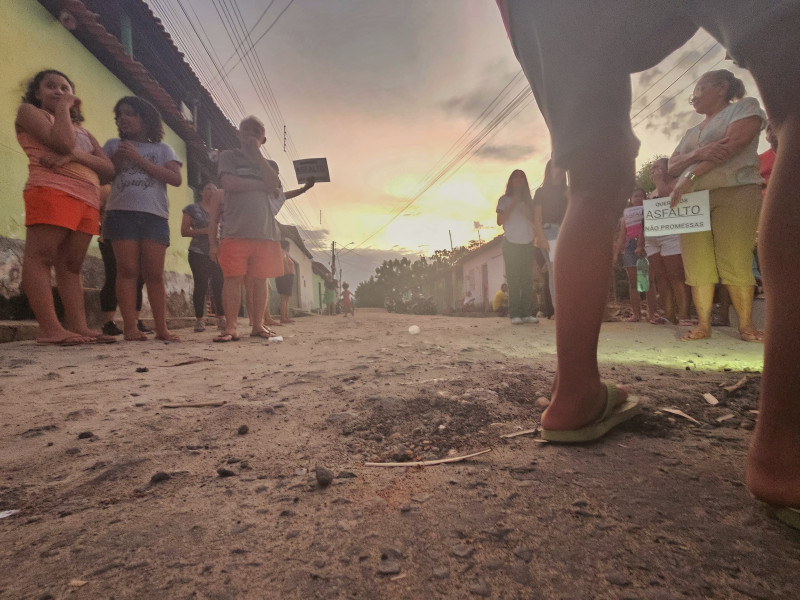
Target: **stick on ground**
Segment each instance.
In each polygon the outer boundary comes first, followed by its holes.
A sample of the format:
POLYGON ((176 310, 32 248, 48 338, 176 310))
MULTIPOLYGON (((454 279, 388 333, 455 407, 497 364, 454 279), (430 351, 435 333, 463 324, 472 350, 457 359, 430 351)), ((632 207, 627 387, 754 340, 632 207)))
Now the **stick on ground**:
POLYGON ((393 462, 381 463, 369 462, 365 463, 365 466, 374 467, 404 467, 427 466, 432 466, 447 463, 453 463, 458 462, 480 455, 490 452, 492 449, 485 449, 480 451, 466 455, 442 459, 414 462, 393 462))

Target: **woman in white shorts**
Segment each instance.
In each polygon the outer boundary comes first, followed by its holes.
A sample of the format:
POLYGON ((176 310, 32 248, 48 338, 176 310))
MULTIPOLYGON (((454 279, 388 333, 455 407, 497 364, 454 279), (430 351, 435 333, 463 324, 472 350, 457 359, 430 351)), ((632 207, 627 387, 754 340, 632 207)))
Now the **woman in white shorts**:
MULTIPOLYGON (((677 306, 678 326, 692 326, 693 323, 689 317, 689 294, 686 286, 679 233, 665 236, 645 236, 644 246, 650 265, 651 280, 654 280, 663 304, 666 317, 671 323, 675 323, 677 306)), ((677 179, 670 176, 667 171, 668 158, 664 157, 658 159, 651 165, 650 176, 656 187, 651 196, 655 198, 662 198, 670 195, 677 179)))

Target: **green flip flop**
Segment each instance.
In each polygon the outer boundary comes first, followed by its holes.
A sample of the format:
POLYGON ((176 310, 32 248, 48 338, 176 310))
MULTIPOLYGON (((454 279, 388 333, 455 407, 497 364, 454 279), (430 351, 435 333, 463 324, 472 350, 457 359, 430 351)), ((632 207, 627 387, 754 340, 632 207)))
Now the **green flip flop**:
POLYGON ((599 419, 581 428, 574 430, 556 430, 542 429, 541 438, 547 441, 561 443, 582 443, 594 441, 602 437, 618 425, 641 413, 642 409, 637 398, 629 397, 624 402, 620 398, 615 384, 604 382, 607 392, 607 402, 605 410, 599 419))

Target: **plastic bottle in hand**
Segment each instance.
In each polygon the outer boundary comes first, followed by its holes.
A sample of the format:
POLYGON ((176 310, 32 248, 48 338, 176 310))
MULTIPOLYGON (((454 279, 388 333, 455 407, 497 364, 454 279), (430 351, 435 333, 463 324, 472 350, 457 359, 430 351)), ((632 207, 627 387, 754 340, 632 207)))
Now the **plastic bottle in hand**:
POLYGON ((637 292, 647 292, 649 289, 649 260, 645 257, 640 257, 637 261, 636 265, 637 273, 637 292))

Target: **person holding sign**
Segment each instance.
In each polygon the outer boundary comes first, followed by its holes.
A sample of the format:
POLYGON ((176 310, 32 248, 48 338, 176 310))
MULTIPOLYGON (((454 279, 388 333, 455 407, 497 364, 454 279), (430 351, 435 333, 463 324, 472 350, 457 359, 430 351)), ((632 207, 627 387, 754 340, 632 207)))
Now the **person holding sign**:
POLYGON ((759 132, 764 128, 766 117, 755 98, 745 97, 744 83, 727 70, 706 72, 696 83, 690 102, 698 113, 705 117, 701 123, 687 131, 669 161, 669 173, 674 176, 681 175, 672 193, 672 207, 676 206, 683 195, 693 191, 710 190, 711 231, 681 234, 682 255, 687 279, 698 315, 698 325, 680 339, 685 340, 700 340, 711 336, 711 313, 715 284, 719 282, 726 286, 739 319, 739 331, 742 340, 761 342, 764 334, 753 326, 751 318, 755 282, 752 269, 753 257, 761 203, 761 191, 764 181, 759 173, 758 142, 759 132))

